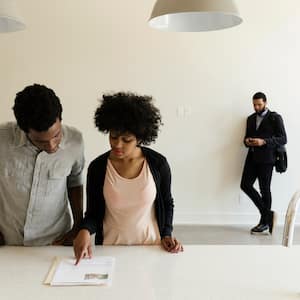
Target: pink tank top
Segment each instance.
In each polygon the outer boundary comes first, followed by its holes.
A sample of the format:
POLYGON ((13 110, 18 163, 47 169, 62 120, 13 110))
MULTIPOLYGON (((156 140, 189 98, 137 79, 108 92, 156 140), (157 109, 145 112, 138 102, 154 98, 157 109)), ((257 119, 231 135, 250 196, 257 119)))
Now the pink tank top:
POLYGON ((156 195, 156 188, 154 180, 146 160, 144 161, 142 169, 140 173, 136 178, 130 179, 124 178, 119 175, 113 166, 110 160, 108 160, 104 185, 104 195, 106 207, 103 228, 104 238, 103 245, 152 245, 161 243, 159 230, 155 216, 154 202, 156 195))

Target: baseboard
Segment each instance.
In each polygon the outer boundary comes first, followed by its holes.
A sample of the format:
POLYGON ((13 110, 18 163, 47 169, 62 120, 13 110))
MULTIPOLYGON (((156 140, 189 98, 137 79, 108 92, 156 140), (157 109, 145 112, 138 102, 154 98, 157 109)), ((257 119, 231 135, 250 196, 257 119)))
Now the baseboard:
MULTIPOLYGON (((243 214, 229 213, 206 213, 184 212, 176 211, 174 217, 174 224, 183 225, 188 225, 192 224, 199 225, 244 225, 242 224, 248 225, 252 225, 257 223, 259 219, 259 215, 254 213, 243 214)), ((277 225, 283 225, 285 221, 285 213, 277 213, 277 225)), ((300 215, 297 215, 295 224, 300 225, 300 215)))

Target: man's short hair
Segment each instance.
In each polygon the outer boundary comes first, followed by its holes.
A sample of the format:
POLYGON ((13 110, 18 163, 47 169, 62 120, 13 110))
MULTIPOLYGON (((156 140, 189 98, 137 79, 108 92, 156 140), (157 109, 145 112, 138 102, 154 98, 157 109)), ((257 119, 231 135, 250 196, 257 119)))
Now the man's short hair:
POLYGON ((254 94, 252 99, 254 100, 261 99, 264 101, 262 102, 266 102, 267 100, 267 98, 265 94, 261 92, 258 92, 254 94))
POLYGON ((27 132, 31 129, 38 131, 46 131, 56 122, 57 118, 60 120, 62 119, 62 106, 59 99, 56 95, 53 90, 43 85, 37 84, 33 84, 33 85, 25 87, 22 91, 17 93, 14 104, 13 109, 16 120, 18 125, 23 131, 27 132))

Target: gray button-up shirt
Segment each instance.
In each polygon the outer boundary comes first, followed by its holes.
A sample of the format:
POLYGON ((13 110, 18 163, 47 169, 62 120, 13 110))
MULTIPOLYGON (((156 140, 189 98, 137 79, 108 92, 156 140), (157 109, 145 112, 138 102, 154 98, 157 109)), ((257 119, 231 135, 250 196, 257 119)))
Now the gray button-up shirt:
POLYGON ((62 126, 63 135, 57 152, 50 154, 44 151, 39 151, 27 138, 24 132, 13 121, 0 126, 0 230, 4 236, 7 245, 23 245, 34 246, 51 244, 55 239, 71 229, 71 216, 67 192, 68 188, 82 185, 82 171, 84 166, 83 141, 81 133, 74 128, 66 126, 62 126))

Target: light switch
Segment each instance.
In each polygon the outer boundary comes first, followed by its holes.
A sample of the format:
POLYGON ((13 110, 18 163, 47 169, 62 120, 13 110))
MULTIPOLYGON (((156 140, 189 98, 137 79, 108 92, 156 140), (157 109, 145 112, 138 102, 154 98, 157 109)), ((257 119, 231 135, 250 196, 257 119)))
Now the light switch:
POLYGON ((183 117, 184 115, 184 107, 182 106, 178 106, 177 109, 177 116, 179 117, 183 117))
POLYGON ((191 107, 189 106, 184 106, 184 116, 186 117, 191 115, 191 107))
POLYGON ((177 109, 177 116, 181 118, 185 118, 191 115, 192 110, 190 106, 180 105, 182 106, 178 106, 177 109))

